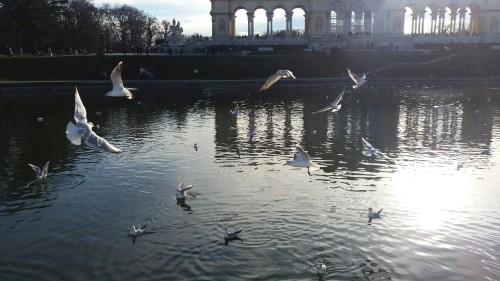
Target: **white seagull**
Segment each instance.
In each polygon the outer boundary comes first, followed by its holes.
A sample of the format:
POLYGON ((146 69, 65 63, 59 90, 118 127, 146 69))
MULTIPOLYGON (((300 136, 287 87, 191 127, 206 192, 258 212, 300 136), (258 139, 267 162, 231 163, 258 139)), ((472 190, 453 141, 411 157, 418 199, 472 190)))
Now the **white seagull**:
POLYGON ((288 78, 297 79, 290 70, 278 70, 275 74, 271 75, 263 85, 259 91, 267 90, 269 88, 276 82, 280 79, 283 78, 288 78))
POLYGON ((106 93, 105 96, 114 97, 125 97, 129 99, 132 99, 132 94, 129 90, 138 90, 135 88, 128 88, 124 87, 123 81, 121 76, 122 72, 122 65, 123 65, 122 61, 120 61, 113 70, 110 75, 110 78, 113 84, 113 89, 109 92, 106 93))
POLYGON ((48 161, 43 167, 41 170, 37 165, 27 164, 36 172, 36 176, 37 180, 40 180, 46 177, 47 176, 49 163, 51 161, 48 161))
POLYGON ((328 106, 322 109, 312 113, 313 114, 314 114, 330 110, 333 112, 336 112, 340 110, 341 106, 342 105, 338 103, 342 100, 342 98, 345 92, 345 87, 342 91, 334 101, 328 106))
POLYGON ((116 153, 122 152, 122 150, 117 148, 109 143, 103 138, 99 136, 94 132, 92 131, 93 123, 87 121, 87 113, 85 108, 81 100, 77 89, 75 87, 75 107, 74 118, 76 122, 76 125, 71 122, 68 122, 66 132, 67 137, 73 144, 77 145, 81 145, 82 138, 88 146, 109 152, 116 153))
POLYGON ((455 102, 450 104, 440 105, 433 106, 435 107, 433 108, 441 109, 453 112, 456 112, 457 114, 461 114, 463 113, 462 108, 462 106, 460 102, 458 101, 455 102))
POLYGON ((362 141, 364 146, 363 152, 362 150, 363 155, 367 156, 378 155, 376 156, 381 156, 387 159, 392 160, 394 160, 393 159, 389 157, 377 149, 376 149, 368 142, 362 137, 362 141))
POLYGON ((364 73, 361 78, 359 77, 349 69, 346 70, 348 70, 348 74, 350 77, 355 83, 356 84, 352 86, 354 90, 360 87, 367 82, 366 80, 366 76, 364 73))
POLYGON ((368 210, 368 215, 369 221, 367 222, 371 222, 373 218, 380 218, 380 213, 381 213, 383 209, 381 209, 377 212, 374 212, 371 207, 368 210))
POLYGON ((296 145, 296 149, 294 153, 294 157, 293 160, 286 160, 288 161, 284 164, 289 165, 295 167, 303 167, 308 168, 308 173, 311 177, 311 170, 320 170, 319 166, 311 161, 309 155, 298 145, 296 145))
POLYGON ((318 274, 322 275, 326 273, 326 265, 324 263, 320 262, 321 263, 318 263, 315 267, 317 274, 318 274))
POLYGON ((193 185, 189 185, 185 186, 184 185, 182 181, 177 188, 177 191, 175 196, 177 200, 183 200, 188 196, 187 191, 191 189, 193 185))
POLYGON ((134 237, 142 235, 144 232, 145 227, 146 229, 146 225, 144 225, 144 226, 140 228, 136 228, 135 226, 132 226, 132 229, 129 233, 130 236, 134 236, 134 237))
POLYGON ((234 117, 239 117, 240 112, 239 111, 239 107, 237 103, 234 109, 234 110, 229 111, 232 112, 230 113, 236 116, 234 117))
POLYGON ((233 239, 237 237, 239 233, 241 233, 243 230, 234 231, 230 230, 226 225, 224 228, 224 235, 225 239, 233 239))

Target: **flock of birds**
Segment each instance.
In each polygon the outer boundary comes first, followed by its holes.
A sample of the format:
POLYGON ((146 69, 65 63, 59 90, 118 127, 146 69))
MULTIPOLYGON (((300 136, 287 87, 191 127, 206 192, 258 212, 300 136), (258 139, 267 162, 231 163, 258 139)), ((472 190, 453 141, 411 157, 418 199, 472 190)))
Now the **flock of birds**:
MULTIPOLYGON (((122 150, 116 147, 103 138, 97 135, 92 129, 95 125, 87 120, 87 113, 76 87, 75 88, 75 102, 74 117, 75 123, 68 122, 66 129, 66 137, 75 145, 81 145, 82 139, 87 146, 107 152, 116 153, 122 152, 122 150)), ((120 61, 113 70, 110 76, 113 86, 112 90, 106 93, 105 96, 112 97, 120 97, 130 99, 134 98, 131 92, 137 88, 126 88, 121 77, 124 62, 120 61)), ((319 165, 313 162, 307 153, 297 144, 295 150, 292 160, 286 161, 285 165, 289 165, 295 167, 307 168, 308 175, 312 175, 312 171, 320 169, 319 165)), ((259 91, 263 91, 268 89, 275 83, 282 78, 288 78, 297 79, 290 70, 279 70, 270 76, 262 86, 259 91)), ((373 156, 378 156, 389 160, 393 159, 371 145, 363 136, 361 139, 364 147, 362 154, 368 157, 373 156)), ((341 102, 345 93, 347 92, 344 86, 342 91, 331 104, 319 110, 312 113, 313 114, 330 111, 337 112, 341 109, 341 102)), ((190 196, 189 191, 193 185, 185 185, 181 182, 177 188, 175 196, 177 202, 183 202, 190 196)), ((354 81, 353 89, 358 89, 367 82, 365 73, 360 77, 349 69, 347 69, 349 77, 354 81)), ((41 168, 32 164, 28 164, 36 173, 36 177, 37 181, 42 181, 48 174, 49 161, 41 168)), ((225 245, 228 245, 228 241, 235 240, 242 240, 238 236, 243 230, 238 230, 234 231, 225 226, 224 231, 225 245)), ((462 114, 461 104, 458 101, 454 103, 443 105, 436 105, 434 107, 462 114)), ((146 225, 138 228, 134 225, 129 233, 134 239, 144 234, 146 225)), ((375 218, 380 218, 382 210, 374 211, 370 208, 368 210, 368 222, 370 223, 375 218)), ((320 262, 315 267, 316 272, 322 276, 326 272, 326 265, 320 262)), ((237 117, 241 114, 237 103, 235 107, 230 113, 237 117)), ((254 138, 256 133, 253 129, 247 133, 250 139, 254 138)), ((195 142, 194 147, 197 152, 198 144, 195 142)))

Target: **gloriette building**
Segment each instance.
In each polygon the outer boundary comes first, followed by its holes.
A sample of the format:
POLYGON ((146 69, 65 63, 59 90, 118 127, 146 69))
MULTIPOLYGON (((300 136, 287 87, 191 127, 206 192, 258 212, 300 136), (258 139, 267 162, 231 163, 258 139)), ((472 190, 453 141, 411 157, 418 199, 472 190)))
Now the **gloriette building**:
POLYGON ((405 48, 411 48, 416 44, 436 44, 440 43, 457 44, 500 44, 500 0, 211 0, 212 39, 219 44, 240 44, 242 40, 247 45, 262 45, 265 39, 267 45, 299 44, 320 50, 346 46, 353 48, 364 45, 387 46, 405 48), (277 9, 285 10, 286 25, 285 33, 278 38, 273 29, 274 14, 277 9), (261 9, 265 11, 267 26, 265 34, 257 34, 254 22, 255 12, 261 9), (245 11, 247 27, 243 38, 236 33, 236 13, 241 10, 245 11), (300 9, 304 15, 301 24, 304 28, 299 37, 294 31, 294 13, 300 9))

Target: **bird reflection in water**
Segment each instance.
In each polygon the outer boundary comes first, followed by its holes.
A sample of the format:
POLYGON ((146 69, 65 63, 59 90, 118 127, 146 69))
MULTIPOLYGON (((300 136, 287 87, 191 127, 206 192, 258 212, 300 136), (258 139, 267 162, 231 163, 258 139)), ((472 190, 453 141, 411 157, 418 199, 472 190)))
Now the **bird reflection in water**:
POLYGON ((191 206, 185 203, 186 199, 185 198, 183 199, 177 199, 177 205, 183 208, 184 211, 192 211, 191 206))

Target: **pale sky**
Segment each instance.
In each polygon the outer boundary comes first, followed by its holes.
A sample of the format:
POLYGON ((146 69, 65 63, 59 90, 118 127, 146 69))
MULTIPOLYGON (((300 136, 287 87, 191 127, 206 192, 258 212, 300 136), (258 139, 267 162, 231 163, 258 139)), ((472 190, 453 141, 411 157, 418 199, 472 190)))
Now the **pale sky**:
POLYGON ((157 17, 160 21, 165 20, 172 22, 175 17, 175 21, 180 21, 183 29, 183 34, 190 35, 197 33, 207 36, 211 36, 211 18, 210 14, 211 4, 210 0, 93 0, 94 6, 99 7, 106 3, 110 4, 111 6, 124 4, 132 6, 147 13, 157 17))

